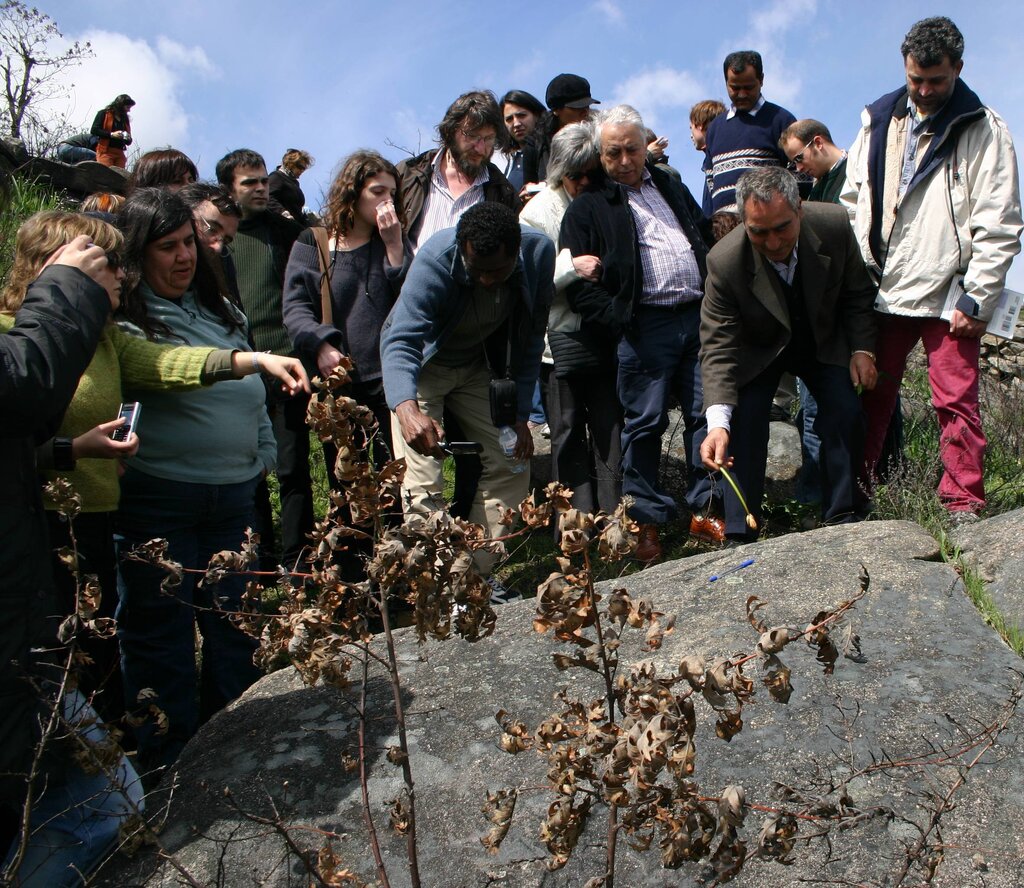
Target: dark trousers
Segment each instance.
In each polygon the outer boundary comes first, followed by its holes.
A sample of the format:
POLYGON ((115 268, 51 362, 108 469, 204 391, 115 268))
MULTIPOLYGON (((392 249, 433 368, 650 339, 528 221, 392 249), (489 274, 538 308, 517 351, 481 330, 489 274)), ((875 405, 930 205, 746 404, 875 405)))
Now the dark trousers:
POLYGON ((274 392, 269 395, 267 407, 277 445, 277 462, 276 473, 279 483, 282 563, 291 570, 301 558, 303 549, 309 544, 307 536, 313 528, 314 514, 309 465, 309 430, 305 420, 309 397, 301 395, 291 397, 274 392))
POLYGON ((565 377, 551 376, 548 387, 547 417, 551 431, 552 477, 573 491, 572 506, 583 512, 614 511, 622 497, 621 462, 622 411, 616 391, 616 376, 614 368, 609 368, 607 372, 565 377))
MULTIPOLYGON (((114 618, 118 601, 116 565, 113 534, 113 512, 82 512, 72 520, 81 574, 95 574, 100 585, 101 599, 97 617, 114 618)), ((121 679, 119 646, 116 636, 104 637, 85 633, 80 640, 80 648, 93 662, 78 666, 78 689, 92 699, 93 705, 105 722, 112 723, 120 720, 125 711, 123 688, 121 679)), ((51 548, 54 552, 54 577, 59 599, 61 617, 74 613, 77 604, 74 576, 56 554, 56 550, 71 544, 71 529, 66 518, 55 511, 47 511, 51 548)))
MULTIPOLYGON (((391 422, 391 412, 385 399, 382 380, 353 383, 344 393, 362 405, 370 408, 377 422, 377 428, 367 443, 370 459, 375 470, 380 471, 393 457, 391 422)), ((373 541, 353 539, 345 541, 345 548, 336 551, 334 563, 340 568, 342 579, 352 582, 365 580, 365 560, 372 556, 373 541)), ((338 453, 336 448, 330 441, 322 442, 328 482, 334 492, 341 493, 343 488, 334 471, 338 453)), ((385 516, 385 524, 400 524, 402 519, 400 503, 396 503, 393 514, 385 516)), ((349 524, 351 520, 348 506, 343 506, 339 518, 343 524, 349 524)), ((354 437, 358 446, 361 440, 361 432, 356 428, 354 437)), ((362 529, 372 531, 372 524, 362 525, 362 529)))
MULTIPOLYGON (((823 363, 788 349, 770 367, 740 390, 731 421, 730 454, 735 460, 734 475, 754 516, 760 522, 769 437, 770 409, 779 379, 784 371, 793 372, 807 387, 817 404, 814 430, 821 442, 819 457, 823 520, 827 523, 840 523, 854 518, 863 506, 863 497, 856 482, 857 470, 862 458, 865 426, 860 401, 853 387, 847 368, 823 363)), ((729 485, 723 484, 727 535, 737 537, 756 538, 756 532, 747 529, 744 510, 729 485)))
POLYGON ((678 513, 675 501, 660 489, 658 479, 662 450, 662 437, 668 425, 668 411, 672 395, 679 401, 684 423, 684 446, 688 461, 686 502, 692 511, 699 511, 708 504, 712 491, 711 477, 702 466, 699 450, 707 432, 703 408, 703 390, 698 356, 699 348, 700 304, 698 300, 676 309, 639 307, 635 312, 632 327, 623 335, 618 347, 618 396, 624 412, 622 439, 623 494, 635 498, 630 514, 637 522, 661 524, 670 520, 678 513))
POLYGON ((124 558, 130 549, 153 538, 167 538, 169 557, 187 568, 205 568, 211 556, 222 550, 238 550, 251 519, 256 478, 237 484, 197 484, 160 479, 129 467, 122 481, 122 502, 116 519, 119 580, 118 631, 122 652, 122 668, 128 709, 135 710, 139 690, 152 687, 169 723, 167 734, 158 735, 151 720, 136 730, 140 759, 145 768, 171 764, 204 720, 242 693, 262 674, 252 661, 258 643, 233 624, 225 613, 239 610, 246 579, 233 575, 217 584, 198 584, 195 575, 185 575, 178 589, 169 594, 162 589, 165 571, 124 558), (203 640, 201 675, 196 675, 195 628, 197 624, 203 640))

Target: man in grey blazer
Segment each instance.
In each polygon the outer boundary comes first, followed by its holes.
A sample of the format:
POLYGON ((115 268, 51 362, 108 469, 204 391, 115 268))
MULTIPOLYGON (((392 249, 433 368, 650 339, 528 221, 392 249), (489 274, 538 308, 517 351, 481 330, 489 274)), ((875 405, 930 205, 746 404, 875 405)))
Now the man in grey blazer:
MULTIPOLYGON (((767 453, 771 401, 781 374, 788 371, 801 378, 819 403, 815 428, 822 440, 821 474, 823 519, 830 524, 856 519, 864 499, 855 482, 863 447, 864 426, 858 391, 875 387, 875 323, 872 311, 874 292, 846 213, 836 205, 801 204, 796 179, 783 168, 764 168, 746 173, 737 184, 737 204, 743 224, 717 244, 708 257, 708 275, 701 315, 701 365, 708 430, 700 455, 708 468, 723 466, 732 469, 755 518, 759 520, 767 453)), ((757 535, 747 524, 745 512, 730 488, 725 491, 726 533, 729 540, 746 541, 757 535)))

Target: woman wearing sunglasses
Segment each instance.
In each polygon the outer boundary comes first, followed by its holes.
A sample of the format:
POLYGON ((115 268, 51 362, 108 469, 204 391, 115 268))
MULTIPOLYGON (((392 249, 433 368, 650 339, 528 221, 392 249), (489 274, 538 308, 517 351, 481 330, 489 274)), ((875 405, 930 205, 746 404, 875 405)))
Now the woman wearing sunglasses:
MULTIPOLYGON (((601 267, 599 257, 586 255, 573 258, 567 249, 561 249, 556 259, 554 300, 549 314, 548 341, 554 361, 553 381, 549 385, 548 421, 551 428, 553 477, 574 491, 573 506, 585 512, 613 511, 621 498, 620 456, 621 410, 616 393, 615 344, 603 331, 591 329, 569 305, 566 292, 579 280, 600 281, 601 267)), ((543 231, 558 245, 562 219, 572 199, 602 178, 597 132, 593 124, 585 122, 565 126, 553 136, 547 170, 547 186, 522 209, 520 222, 543 231)))

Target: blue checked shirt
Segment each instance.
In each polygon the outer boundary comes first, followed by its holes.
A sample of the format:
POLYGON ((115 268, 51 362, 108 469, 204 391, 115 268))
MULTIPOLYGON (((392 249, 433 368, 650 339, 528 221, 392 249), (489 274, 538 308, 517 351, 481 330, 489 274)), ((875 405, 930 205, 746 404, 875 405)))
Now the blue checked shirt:
POLYGON ((639 301, 640 305, 668 307, 700 299, 703 294, 700 270, 691 245, 673 211, 652 181, 649 171, 645 168, 640 189, 624 186, 636 229, 643 276, 643 290, 639 301))

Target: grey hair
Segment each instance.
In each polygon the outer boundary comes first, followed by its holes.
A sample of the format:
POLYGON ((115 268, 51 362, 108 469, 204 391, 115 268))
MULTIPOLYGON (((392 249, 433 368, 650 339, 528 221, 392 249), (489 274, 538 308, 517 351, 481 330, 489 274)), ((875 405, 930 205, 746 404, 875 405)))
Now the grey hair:
POLYGON ((645 135, 647 129, 638 111, 630 105, 620 104, 603 111, 598 118, 598 126, 602 128, 606 125, 619 126, 633 126, 639 129, 642 139, 645 135))
POLYGON ((735 191, 737 208, 740 219, 744 220, 746 202, 751 199, 764 204, 770 203, 777 194, 781 195, 796 213, 800 213, 801 201, 797 180, 789 171, 782 167, 764 167, 751 170, 743 174, 738 180, 735 191))
POLYGON ((590 121, 566 125, 556 133, 551 142, 551 148, 546 175, 548 187, 554 189, 561 188, 563 176, 595 168, 600 164, 599 144, 596 127, 590 121))

